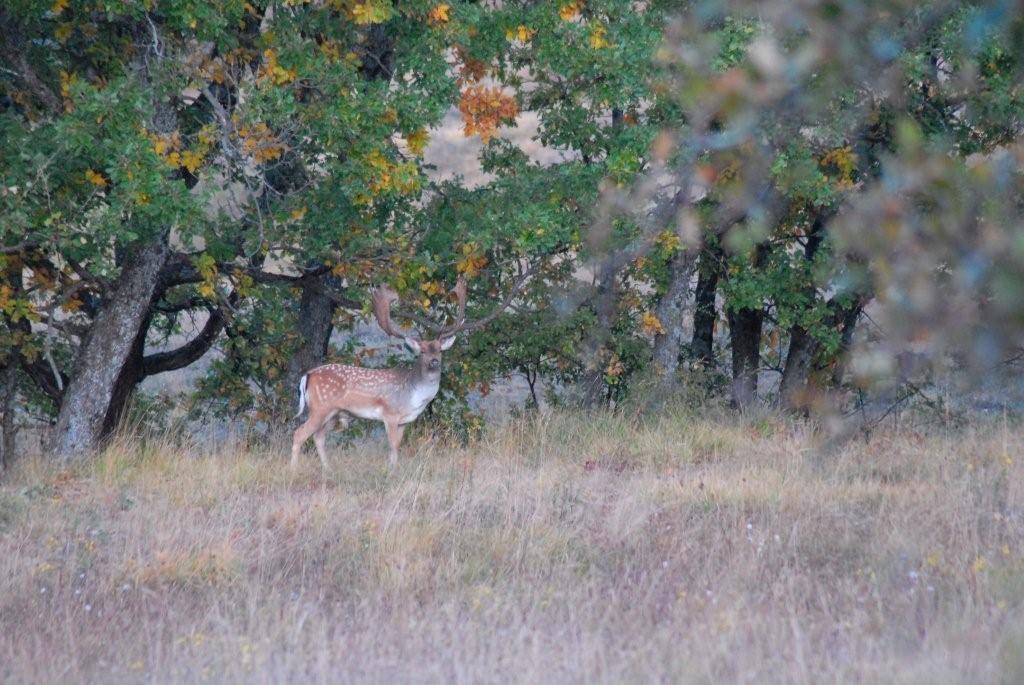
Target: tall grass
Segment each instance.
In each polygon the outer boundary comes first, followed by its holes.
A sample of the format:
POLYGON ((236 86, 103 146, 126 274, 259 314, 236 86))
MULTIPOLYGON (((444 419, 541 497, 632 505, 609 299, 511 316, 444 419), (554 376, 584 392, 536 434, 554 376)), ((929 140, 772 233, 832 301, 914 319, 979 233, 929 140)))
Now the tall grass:
POLYGON ((605 414, 555 413, 517 420, 464 449, 421 438, 408 446, 397 469, 389 472, 380 439, 335 448, 329 473, 309 454, 297 473, 288 471, 283 446, 228 444, 213 448, 121 440, 93 462, 62 470, 41 459, 23 459, 0 485, 0 682, 792 682, 1024 682, 1024 485, 1020 455, 1024 434, 1015 425, 978 425, 956 432, 892 432, 828 453, 819 452, 809 428, 782 420, 667 414, 636 420, 605 414))

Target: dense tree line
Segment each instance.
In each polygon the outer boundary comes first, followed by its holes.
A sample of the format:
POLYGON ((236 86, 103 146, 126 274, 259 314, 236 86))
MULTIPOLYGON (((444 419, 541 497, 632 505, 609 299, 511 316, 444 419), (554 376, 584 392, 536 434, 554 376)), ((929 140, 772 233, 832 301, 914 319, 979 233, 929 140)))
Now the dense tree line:
POLYGON ((330 348, 331 332, 368 315, 368 287, 387 282, 403 296, 403 321, 439 320, 451 306, 445 295, 460 274, 469 282, 471 314, 481 319, 505 300, 513 306, 457 344, 437 413, 467 429, 475 420, 461 399, 503 375, 524 374, 536 400, 540 380, 576 389, 582 402, 618 400, 643 381, 669 390, 697 379, 741 408, 766 399, 758 378, 773 370, 781 381, 771 400, 790 410, 812 410, 850 379, 848 359, 864 307, 875 306, 887 332, 854 380, 898 377, 896 361, 909 344, 934 360, 951 353, 968 366, 988 366, 1020 345, 1024 280, 1020 212, 1023 22, 1019 6, 1004 2, 701 3, 609 0, 489 3, 379 0, 249 1, 14 0, 0 8, 0 352, 4 446, 9 454, 18 421, 53 421, 52 452, 69 459, 94 451, 125 416, 143 378, 192 365, 214 347, 219 352, 191 399, 196 410, 267 423, 288 415, 296 378, 328 356, 366 362, 367 350, 330 348), (467 136, 480 136, 486 183, 432 182, 423 157, 432 133, 451 109, 460 111, 467 136), (500 133, 526 110, 539 116, 539 143, 561 153, 559 162, 541 165, 500 133), (202 322, 189 341, 170 351, 151 351, 194 320, 202 322))

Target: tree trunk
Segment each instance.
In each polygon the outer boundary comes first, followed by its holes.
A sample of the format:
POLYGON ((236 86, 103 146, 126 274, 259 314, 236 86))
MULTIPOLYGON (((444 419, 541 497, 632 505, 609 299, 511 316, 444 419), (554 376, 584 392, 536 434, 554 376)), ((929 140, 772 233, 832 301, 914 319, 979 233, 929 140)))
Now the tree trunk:
POLYGON ((680 355, 684 338, 683 319, 689 292, 691 278, 693 270, 694 258, 687 250, 680 250, 673 258, 671 262, 668 288, 655 309, 655 313, 666 333, 657 335, 654 344, 653 359, 656 370, 664 382, 670 385, 676 382, 680 355))
POLYGON ((805 329, 799 326, 794 326, 790 333, 790 342, 785 362, 780 386, 779 403, 780 407, 789 411, 801 410, 806 408, 809 400, 808 393, 808 380, 812 363, 820 345, 805 329))
POLYGON ((13 462, 16 433, 14 418, 15 408, 15 400, 17 393, 17 365, 13 356, 9 355, 7 365, 0 376, 2 380, 0 387, 0 411, 2 411, 2 420, 0 420, 0 471, 2 471, 13 462))
MULTIPOLYGON (((785 410, 793 411, 805 409, 809 404, 808 389, 808 381, 813 360, 821 344, 811 336, 806 329, 799 325, 793 325, 790 329, 790 343, 785 362, 780 386, 779 405, 785 410)), ((812 262, 825 239, 825 229, 827 222, 832 215, 832 211, 825 211, 814 218, 808 233, 804 253, 807 262, 812 262)), ((818 297, 812 283, 805 286, 805 295, 811 303, 818 297)))
POLYGON ((716 302, 717 288, 721 266, 720 261, 722 256, 719 248, 708 247, 701 253, 698 280, 696 285, 693 323, 693 332, 690 349, 694 359, 706 368, 712 367, 714 361, 713 345, 715 324, 717 319, 716 302))
POLYGON ((110 298, 99 312, 78 354, 70 381, 65 391, 51 442, 52 454, 59 459, 70 460, 86 456, 97 450, 121 417, 128 395, 141 374, 141 352, 152 302, 159 285, 159 274, 170 254, 166 238, 161 237, 136 246, 127 256, 110 298))
POLYGON ((297 325, 299 340, 298 346, 289 360, 284 381, 284 396, 281 400, 285 406, 296 399, 297 385, 302 375, 310 369, 323 364, 327 353, 330 338, 333 328, 333 317, 337 305, 313 283, 303 283, 297 325))
POLYGON ((732 402, 735 407, 743 409, 751 406, 757 400, 758 372, 760 365, 760 345, 763 322, 763 310, 742 309, 737 311, 729 309, 728 314, 732 353, 732 402))

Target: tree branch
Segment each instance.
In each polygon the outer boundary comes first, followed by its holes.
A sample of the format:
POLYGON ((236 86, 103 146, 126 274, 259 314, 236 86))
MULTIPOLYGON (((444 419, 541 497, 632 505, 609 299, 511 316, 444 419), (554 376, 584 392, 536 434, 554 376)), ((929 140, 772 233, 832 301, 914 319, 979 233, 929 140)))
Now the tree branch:
MULTIPOLYGON (((21 355, 21 365, 23 370, 33 381, 41 391, 59 406, 63 397, 63 389, 58 387, 48 363, 41 359, 29 362, 21 355)), ((66 388, 69 381, 67 376, 60 372, 62 386, 66 388)))
POLYGON ((220 309, 213 309, 203 329, 189 342, 173 350, 148 355, 143 358, 143 376, 147 377, 153 375, 186 367, 199 359, 210 349, 225 325, 225 319, 220 309))
POLYGON ((49 114, 56 117, 63 112, 63 106, 61 98, 39 76, 28 60, 27 51, 29 41, 24 37, 12 18, 4 9, 0 8, 0 30, 4 35, 4 39, 0 41, 0 54, 5 62, 16 67, 10 70, 22 84, 26 88, 44 105, 49 114))
POLYGON ((8 246, 0 246, 0 254, 4 255, 19 254, 27 250, 33 249, 39 246, 41 243, 37 241, 29 240, 24 240, 14 245, 8 246))

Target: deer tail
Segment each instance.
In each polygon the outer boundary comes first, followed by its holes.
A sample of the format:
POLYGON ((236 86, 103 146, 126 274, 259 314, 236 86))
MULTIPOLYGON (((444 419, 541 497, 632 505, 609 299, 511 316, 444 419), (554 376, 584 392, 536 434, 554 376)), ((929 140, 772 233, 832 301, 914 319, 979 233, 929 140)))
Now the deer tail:
POLYGON ((306 390, 307 386, 308 374, 304 374, 299 381, 299 401, 298 412, 294 418, 297 419, 302 415, 307 405, 307 397, 306 390))

